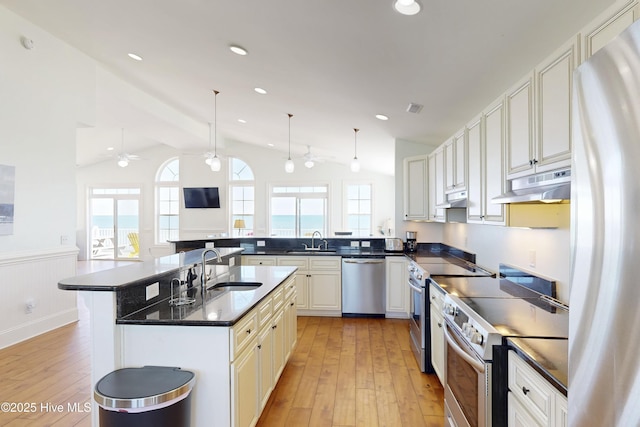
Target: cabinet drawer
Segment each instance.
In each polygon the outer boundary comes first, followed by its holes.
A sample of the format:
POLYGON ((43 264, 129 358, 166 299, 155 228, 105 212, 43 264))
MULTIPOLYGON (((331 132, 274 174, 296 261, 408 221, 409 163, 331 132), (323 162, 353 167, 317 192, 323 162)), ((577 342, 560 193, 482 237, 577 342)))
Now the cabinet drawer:
POLYGON ((444 295, 437 285, 431 284, 430 287, 430 303, 433 304, 435 310, 440 313, 442 312, 443 303, 444 301, 444 295))
POLYGON ((513 351, 509 351, 509 388, 514 398, 518 400, 541 425, 550 425, 550 421, 554 416, 555 404, 554 406, 555 394, 553 388, 534 370, 513 351))
POLYGON ((333 270, 340 271, 341 267, 341 257, 325 256, 316 256, 309 259, 309 270, 333 270))
POLYGON ((261 328, 269 321, 273 313, 273 301, 272 297, 267 297, 262 301, 261 301, 257 308, 258 316, 258 327, 261 328))
POLYGON ((233 349, 233 358, 237 355, 257 336, 258 328, 257 310, 253 310, 231 329, 231 346, 233 349))
POLYGON ((284 289, 285 294, 284 296, 284 300, 287 301, 291 298, 292 294, 296 292, 296 289, 295 282, 292 278, 288 280, 282 285, 284 289))
POLYGON ((287 256, 285 257, 277 257, 277 265, 282 266, 287 266, 298 267, 299 270, 308 270, 308 257, 287 256))
POLYGON ((273 312, 277 314, 278 311, 282 306, 284 302, 284 291, 283 286, 279 286, 273 293, 272 295, 273 305, 273 312))
POLYGON ((267 256, 242 256, 242 264, 251 266, 251 265, 255 266, 259 265, 272 266, 276 266, 276 258, 267 256))

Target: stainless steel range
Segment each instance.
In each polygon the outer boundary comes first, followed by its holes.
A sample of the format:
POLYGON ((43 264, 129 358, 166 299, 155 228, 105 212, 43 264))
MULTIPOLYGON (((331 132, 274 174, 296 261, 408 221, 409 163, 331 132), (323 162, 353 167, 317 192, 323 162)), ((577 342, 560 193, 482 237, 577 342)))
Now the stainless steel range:
POLYGON ((459 259, 447 259, 439 257, 418 257, 409 263, 408 270, 408 285, 410 289, 410 343, 414 354, 422 372, 433 373, 434 371, 431 361, 431 334, 430 329, 429 290, 430 276, 437 275, 443 275, 449 277, 462 277, 466 276, 477 277, 492 277, 492 273, 459 259))
POLYGON ((511 280, 503 278, 438 278, 438 284, 447 290, 444 306, 446 348, 445 353, 445 415, 449 426, 461 426, 498 427, 507 425, 507 354, 506 337, 530 337, 556 339, 568 339, 568 309, 547 296, 523 286, 529 284, 553 296, 556 283, 501 265, 501 275, 509 272, 511 280), (511 282, 518 280, 522 285, 511 282))

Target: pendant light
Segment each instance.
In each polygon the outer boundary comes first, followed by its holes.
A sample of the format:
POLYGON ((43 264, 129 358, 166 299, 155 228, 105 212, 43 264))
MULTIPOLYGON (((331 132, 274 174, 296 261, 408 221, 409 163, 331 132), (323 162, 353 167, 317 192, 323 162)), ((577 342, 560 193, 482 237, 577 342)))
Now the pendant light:
MULTIPOLYGON (((217 155, 217 96, 220 92, 216 90, 213 90, 214 96, 214 153, 213 157, 207 159, 207 163, 209 163, 211 170, 215 172, 220 171, 221 167, 221 162, 217 155)), ((211 141, 211 123, 209 123, 209 141, 211 141)))
POLYGON ((352 172, 359 172, 360 170, 360 165, 359 161, 357 157, 357 133, 360 129, 354 128, 354 158, 352 159, 350 167, 352 172))
POLYGON ((288 153, 289 153, 287 161, 285 163, 285 171, 288 173, 293 173, 294 169, 294 163, 292 159, 291 158, 291 136, 290 127, 291 119, 293 116, 292 114, 288 114, 289 120, 289 142, 288 140, 289 148, 288 153))

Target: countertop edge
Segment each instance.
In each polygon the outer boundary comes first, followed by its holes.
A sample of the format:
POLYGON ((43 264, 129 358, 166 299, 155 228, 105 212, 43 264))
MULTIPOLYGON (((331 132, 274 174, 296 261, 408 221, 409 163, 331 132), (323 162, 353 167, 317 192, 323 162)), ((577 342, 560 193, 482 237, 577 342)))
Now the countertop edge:
POLYGON ((537 372, 546 380, 556 389, 560 392, 566 397, 568 393, 568 385, 563 384, 563 383, 546 369, 534 360, 531 356, 526 350, 521 348, 517 343, 508 338, 507 339, 508 347, 514 351, 530 366, 537 372))

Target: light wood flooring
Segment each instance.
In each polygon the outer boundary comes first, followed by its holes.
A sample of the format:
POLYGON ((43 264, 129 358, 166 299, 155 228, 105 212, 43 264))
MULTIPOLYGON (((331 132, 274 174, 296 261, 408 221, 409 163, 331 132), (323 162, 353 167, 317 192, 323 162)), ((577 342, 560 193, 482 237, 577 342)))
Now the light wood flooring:
MULTIPOLYGON (((443 426, 443 391, 435 375, 421 374, 409 347, 408 324, 407 320, 298 317, 298 343, 258 423, 259 427, 282 426, 387 426, 443 426)), ((81 305, 79 321, 7 348, 0 350, 0 402, 13 402, 16 412, 0 411, 0 426, 68 427, 72 426, 91 427, 90 414, 75 409, 93 400, 90 376, 90 336, 88 311, 81 305)))

